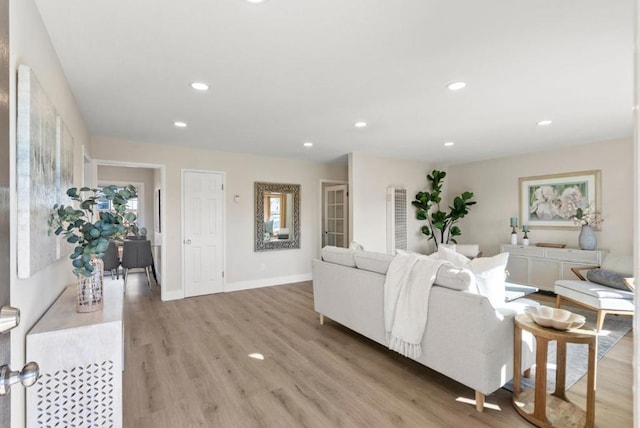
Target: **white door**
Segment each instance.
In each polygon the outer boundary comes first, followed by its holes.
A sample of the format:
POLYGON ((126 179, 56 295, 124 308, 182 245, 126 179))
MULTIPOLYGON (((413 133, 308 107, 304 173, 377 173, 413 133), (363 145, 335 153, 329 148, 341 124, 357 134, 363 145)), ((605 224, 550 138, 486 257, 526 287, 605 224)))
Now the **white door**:
POLYGON ((324 238, 324 245, 328 245, 346 248, 349 246, 348 239, 348 214, 347 185, 335 185, 325 187, 324 238))
POLYGON ((183 171, 183 195, 182 199, 183 215, 183 272, 185 297, 222 292, 224 287, 224 266, 223 225, 224 177, 222 173, 206 172, 183 171))

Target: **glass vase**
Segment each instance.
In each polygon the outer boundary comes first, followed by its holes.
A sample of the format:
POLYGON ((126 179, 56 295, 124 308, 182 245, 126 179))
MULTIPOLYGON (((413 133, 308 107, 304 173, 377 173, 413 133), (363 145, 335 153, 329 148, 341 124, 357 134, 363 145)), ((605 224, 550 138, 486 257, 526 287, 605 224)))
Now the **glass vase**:
POLYGON ((97 311, 103 309, 103 281, 104 265, 102 259, 94 256, 90 262, 94 269, 93 270, 90 276, 78 275, 77 290, 77 297, 76 312, 83 313, 97 311))

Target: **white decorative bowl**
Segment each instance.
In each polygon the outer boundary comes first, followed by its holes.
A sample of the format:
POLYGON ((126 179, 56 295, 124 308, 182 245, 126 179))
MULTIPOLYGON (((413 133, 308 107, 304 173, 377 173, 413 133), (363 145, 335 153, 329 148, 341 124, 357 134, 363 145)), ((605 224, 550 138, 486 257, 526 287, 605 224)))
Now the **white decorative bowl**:
POLYGON ((559 330, 567 330, 573 328, 578 328, 585 324, 585 317, 563 309, 553 308, 545 306, 540 306, 538 307, 528 307, 524 310, 536 324, 546 327, 550 327, 559 330))

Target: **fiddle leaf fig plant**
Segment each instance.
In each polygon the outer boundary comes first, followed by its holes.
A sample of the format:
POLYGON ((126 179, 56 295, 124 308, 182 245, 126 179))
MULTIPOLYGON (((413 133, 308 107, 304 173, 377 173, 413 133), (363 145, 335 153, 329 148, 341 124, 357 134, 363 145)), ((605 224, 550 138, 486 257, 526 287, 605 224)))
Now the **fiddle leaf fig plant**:
POLYGON ((442 200, 441 194, 443 186, 443 181, 446 176, 446 172, 437 170, 433 170, 431 174, 427 175, 427 179, 430 184, 431 191, 422 192, 417 193, 412 204, 416 209, 416 218, 419 220, 426 220, 428 223, 421 228, 423 234, 434 240, 436 247, 440 244, 457 243, 455 237, 461 236, 461 229, 455 224, 469 213, 469 207, 477 203, 471 199, 475 195, 471 192, 464 192, 454 198, 453 204, 449 206, 449 212, 441 211, 440 204, 442 200))
POLYGON ((134 213, 127 211, 127 204, 130 199, 137 197, 136 187, 129 185, 121 189, 113 185, 99 189, 84 187, 79 189, 75 187, 69 188, 66 193, 69 198, 77 203, 78 209, 71 205, 55 204, 48 221, 50 232, 63 236, 69 244, 77 244, 70 256, 76 275, 90 276, 94 269, 90 262, 93 256, 102 257, 111 239, 122 239, 132 232, 137 233, 136 217, 134 213), (111 201, 112 211, 97 211, 98 202, 105 200, 111 201))

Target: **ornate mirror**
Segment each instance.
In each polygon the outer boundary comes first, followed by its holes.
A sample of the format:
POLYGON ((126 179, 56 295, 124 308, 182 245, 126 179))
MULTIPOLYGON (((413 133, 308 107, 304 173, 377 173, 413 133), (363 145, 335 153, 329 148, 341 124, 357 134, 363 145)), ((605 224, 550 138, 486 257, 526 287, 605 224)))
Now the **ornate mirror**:
POLYGON ((300 185, 290 184, 255 182, 255 251, 262 251, 280 249, 291 249, 300 248, 300 185))

